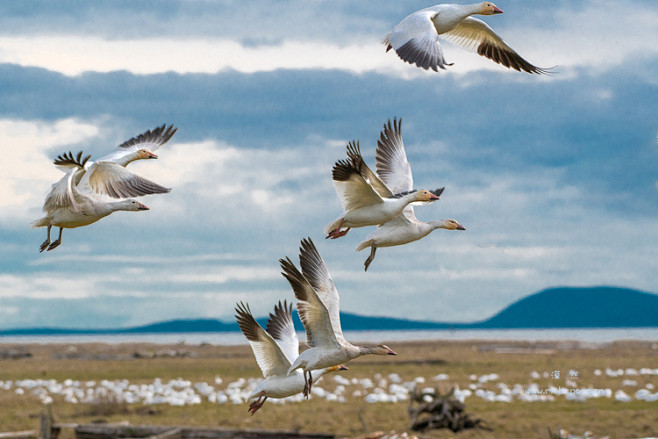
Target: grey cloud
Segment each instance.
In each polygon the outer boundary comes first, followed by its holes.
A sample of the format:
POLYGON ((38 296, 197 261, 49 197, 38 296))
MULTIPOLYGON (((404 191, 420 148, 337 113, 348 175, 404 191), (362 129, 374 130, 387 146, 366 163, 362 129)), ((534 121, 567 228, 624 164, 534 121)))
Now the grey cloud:
POLYGON ((504 74, 494 74, 468 88, 459 86, 459 78, 440 77, 424 80, 404 81, 372 74, 356 75, 335 71, 277 71, 270 73, 244 74, 233 72, 181 75, 171 73, 143 76, 120 72, 104 74, 89 73, 76 77, 68 77, 38 69, 1 65, 0 70, 0 87, 6 103, 0 117, 49 120, 65 117, 98 118, 110 116, 122 121, 121 131, 109 144, 116 144, 148 127, 167 122, 181 127, 175 140, 182 141, 217 138, 242 148, 304 147, 310 137, 360 139, 365 153, 372 149, 384 121, 395 116, 404 118, 403 130, 411 160, 423 161, 417 151, 424 151, 425 144, 440 141, 450 146, 432 157, 440 164, 449 159, 471 169, 485 169, 498 173, 514 172, 518 169, 564 168, 566 180, 591 193, 593 201, 609 208, 655 213, 656 205, 652 202, 655 155, 655 122, 651 116, 656 108, 652 95, 653 84, 628 75, 625 68, 605 76, 542 82, 507 82, 504 74), (610 98, 591 98, 601 89, 609 90, 610 98), (624 197, 609 196, 623 191, 624 197))

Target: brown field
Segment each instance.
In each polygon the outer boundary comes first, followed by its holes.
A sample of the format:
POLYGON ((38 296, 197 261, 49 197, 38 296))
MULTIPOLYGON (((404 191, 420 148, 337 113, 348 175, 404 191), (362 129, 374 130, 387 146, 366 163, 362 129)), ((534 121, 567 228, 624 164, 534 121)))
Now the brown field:
MULTIPOLYGON (((426 378, 423 387, 438 387, 445 392, 455 384, 464 389, 474 382, 469 376, 498 373, 498 379, 481 387, 498 392, 497 383, 529 385, 533 381, 543 389, 551 385, 566 387, 569 371, 577 371, 576 388, 610 388, 613 392, 622 389, 631 396, 649 383, 655 386, 652 392, 658 392, 658 375, 644 375, 613 377, 594 374, 595 369, 658 368, 658 343, 636 342, 619 342, 601 345, 586 345, 575 342, 544 342, 540 343, 469 341, 465 342, 409 342, 388 344, 400 354, 396 357, 364 357, 349 363, 350 371, 340 372, 344 378, 372 378, 378 373, 384 377, 397 372, 405 382, 418 377, 426 378), (544 377, 533 379, 530 372, 549 373, 560 370, 561 378, 544 377), (449 375, 448 381, 434 381, 433 377, 441 373, 449 375), (636 385, 621 385, 624 379, 636 380, 636 385)), ((30 358, 0 359, 0 385, 8 380, 41 379, 93 381, 126 379, 132 384, 151 383, 158 377, 164 382, 179 377, 189 381, 213 384, 218 376, 223 380, 222 388, 237 378, 260 377, 260 372, 248 346, 119 344, 32 345, 0 345, 0 351, 30 352, 30 358)), ((331 433, 348 437, 379 430, 405 432, 409 424, 408 401, 393 403, 366 403, 363 396, 354 397, 351 390, 346 393, 347 402, 333 402, 314 397, 308 401, 279 405, 268 402, 255 416, 249 416, 246 404, 214 404, 205 400, 201 404, 178 407, 161 404, 150 405, 119 403, 110 399, 96 404, 76 404, 64 402, 63 397, 55 396, 51 411, 56 421, 62 424, 127 421, 134 425, 174 425, 279 430, 331 433)), ((429 438, 548 438, 547 429, 563 428, 579 436, 588 430, 599 436, 607 435, 613 438, 630 438, 658 436, 658 401, 619 402, 612 398, 591 399, 584 402, 570 401, 561 396, 550 402, 488 402, 476 396, 466 398, 466 412, 485 421, 494 431, 471 430, 455 433, 444 429, 415 434, 429 438)), ((0 389, 0 432, 37 429, 43 405, 30 391, 18 396, 13 387, 9 390, 0 389)), ((330 374, 317 384, 330 391, 338 385, 330 374)), ((63 429, 62 438, 72 438, 72 430, 63 429)))

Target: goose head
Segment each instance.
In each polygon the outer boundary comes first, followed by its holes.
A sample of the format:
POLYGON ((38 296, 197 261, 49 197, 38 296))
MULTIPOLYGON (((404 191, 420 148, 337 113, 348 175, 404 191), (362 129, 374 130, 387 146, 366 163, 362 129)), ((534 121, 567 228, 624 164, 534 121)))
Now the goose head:
POLYGON ((144 148, 137 151, 137 159, 156 159, 159 157, 150 151, 148 149, 144 148))
POLYGON ((328 368, 328 372, 334 372, 339 371, 348 370, 350 369, 346 366, 341 364, 342 365, 333 366, 328 368))
POLYGON ((427 202, 440 199, 438 198, 440 197, 431 192, 427 190, 420 190, 416 192, 416 201, 420 201, 427 202))
POLYGON ((147 206, 141 203, 140 203, 133 199, 127 199, 121 201, 117 203, 119 205, 120 209, 121 210, 130 211, 134 211, 151 210, 147 206))
POLYGON ((481 3, 481 8, 479 14, 482 15, 489 15, 500 14, 504 12, 500 9, 494 4, 490 2, 485 2, 481 3))
POLYGON ((397 355, 397 353, 390 349, 388 346, 382 344, 376 346, 377 350, 376 354, 381 355, 397 355))
POLYGON ((459 224, 456 220, 452 219, 448 219, 448 220, 443 221, 444 225, 445 226, 441 227, 449 230, 467 230, 463 226, 459 224))
POLYGON ((363 353, 369 354, 382 355, 396 355, 398 354, 385 345, 381 344, 380 345, 376 345, 362 346, 361 348, 363 353))

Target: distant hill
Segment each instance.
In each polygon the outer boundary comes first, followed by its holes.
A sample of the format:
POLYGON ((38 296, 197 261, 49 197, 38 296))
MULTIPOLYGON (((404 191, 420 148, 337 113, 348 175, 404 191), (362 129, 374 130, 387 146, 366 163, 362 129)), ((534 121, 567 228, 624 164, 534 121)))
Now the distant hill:
POLYGON ((469 325, 473 328, 584 328, 654 327, 658 326, 658 295, 625 288, 609 287, 563 287, 548 289, 526 297, 510 305, 492 317, 482 322, 469 325))
MULTIPOLYGON (((348 313, 341 313, 341 325, 343 330, 415 330, 448 329, 585 328, 658 327, 658 295, 625 288, 609 287, 561 287, 544 290, 516 301, 490 318, 483 321, 471 323, 448 323, 410 320, 387 317, 376 317, 364 316, 348 313)), ((155 323, 131 328, 106 329, 33 328, 0 330, 0 335, 53 335, 76 334, 167 333, 212 332, 240 331, 235 322, 225 322, 215 319, 183 319, 155 323)), ((303 332, 303 328, 295 311, 293 317, 296 329, 303 332)), ((258 321, 264 328, 266 319, 261 317, 258 321)))

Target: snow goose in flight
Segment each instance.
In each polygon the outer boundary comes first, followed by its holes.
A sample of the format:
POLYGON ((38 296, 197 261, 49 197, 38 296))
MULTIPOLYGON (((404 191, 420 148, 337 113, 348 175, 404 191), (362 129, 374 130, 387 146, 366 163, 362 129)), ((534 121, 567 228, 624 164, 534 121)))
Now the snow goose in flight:
POLYGON ((417 11, 403 19, 382 42, 387 46, 387 51, 393 48, 403 61, 425 69, 437 71, 453 64, 445 61, 439 37, 468 50, 477 50, 478 54, 506 67, 532 74, 542 74, 549 73, 549 69, 540 68, 532 65, 506 44, 486 23, 470 16, 475 14, 484 15, 500 14, 504 12, 490 2, 463 5, 455 4, 440 4, 417 11))
MULTIPOLYGON (((292 320, 292 304, 288 305, 285 301, 274 306, 274 314, 270 314, 265 331, 255 320, 247 304, 239 303, 236 307, 236 319, 241 330, 251 345, 255 357, 265 379, 261 381, 247 399, 252 401, 248 410, 252 415, 262 407, 268 397, 277 398, 283 398, 300 393, 304 390, 305 382, 301 370, 288 376, 288 370, 293 362, 299 355, 299 343, 292 320)), ((344 366, 337 365, 313 371, 318 378, 329 372, 348 369, 344 366)))
MULTIPOLYGON (((111 191, 122 194, 134 194, 141 195, 149 193, 166 193, 168 189, 141 177, 137 176, 116 163, 104 162, 97 162, 91 166, 114 167, 119 168, 124 179, 115 178, 103 181, 96 182, 92 179, 91 183, 84 185, 80 185, 81 173, 87 176, 94 173, 90 170, 85 171, 90 156, 82 157, 82 151, 75 157, 70 152, 59 156, 54 162, 57 166, 68 171, 65 177, 65 185, 55 184, 43 207, 46 216, 32 223, 32 227, 47 227, 47 238, 40 247, 40 251, 52 250, 61 244, 63 228, 74 228, 89 225, 119 210, 130 211, 149 210, 149 208, 133 199, 125 199, 114 202, 108 200, 90 188, 94 183, 104 187, 104 191, 111 191), (60 227, 58 240, 51 243, 50 234, 52 226, 60 227)), ((104 175, 112 172, 103 172, 104 175)))
POLYGON ((366 174, 369 170, 359 153, 358 143, 351 142, 348 146, 348 160, 338 160, 334 166, 332 174, 335 190, 342 204, 343 214, 323 228, 327 238, 336 239, 345 235, 353 227, 362 227, 381 224, 391 219, 397 215, 409 204, 415 202, 428 202, 439 199, 439 194, 426 190, 412 190, 402 193, 389 190, 377 179, 370 178, 372 173, 366 174), (349 154, 350 150, 358 152, 353 154, 349 154))
MULTIPOLYGON (((366 167, 364 174, 372 181, 381 181, 373 187, 389 187, 392 192, 409 192, 413 186, 413 178, 410 164, 407 159, 404 145, 401 135, 401 120, 395 119, 385 124, 377 143, 376 158, 376 174, 366 167)), ((357 246, 356 252, 371 246, 371 253, 364 265, 366 271, 374 258, 377 247, 385 247, 402 245, 422 238, 438 228, 442 228, 450 230, 464 230, 466 229, 453 219, 438 221, 422 222, 417 219, 412 205, 408 205, 396 217, 381 225, 362 242, 357 246)), ((348 149, 348 154, 352 157, 360 153, 357 148, 348 149)), ((440 196, 444 188, 433 192, 440 196)))
POLYGON ((467 230, 454 219, 424 222, 417 219, 412 206, 407 206, 402 213, 397 216, 393 219, 381 225, 362 242, 356 247, 356 251, 360 251, 368 247, 371 247, 371 252, 364 264, 366 271, 375 257, 375 252, 378 247, 388 247, 406 244, 420 239, 426 236, 434 230, 441 228, 451 230, 467 230))
POLYGON ((143 159, 157 159, 158 157, 153 152, 168 142, 178 130, 172 124, 167 127, 164 123, 162 126, 149 130, 126 141, 120 145, 111 153, 100 158, 99 161, 110 161, 125 166, 133 161, 143 159))
POLYGON ((300 252, 301 273, 289 258, 280 260, 283 275, 289 282, 298 301, 297 309, 306 332, 306 342, 309 348, 300 354, 289 369, 289 374, 301 368, 305 379, 304 394, 307 398, 313 383, 312 371, 345 363, 353 359, 366 354, 389 355, 397 354, 385 345, 353 345, 345 339, 342 332, 339 313, 339 296, 325 264, 312 241, 308 238, 301 241, 300 252))
MULTIPOLYGON (((152 130, 149 130, 130 139, 118 146, 115 151, 95 161, 87 161, 84 168, 76 174, 74 184, 78 185, 82 179, 87 190, 115 198, 132 197, 155 193, 161 193, 162 187, 158 185, 156 192, 149 192, 148 188, 144 186, 140 187, 137 181, 133 179, 133 173, 119 169, 136 160, 159 158, 153 152, 170 140, 177 130, 173 125, 167 126, 163 125, 152 130)), ((46 200, 46 205, 57 204, 64 202, 62 197, 66 194, 68 176, 64 175, 53 187, 46 200), (51 200, 51 196, 56 198, 51 200)), ((57 166, 68 174, 69 169, 65 166, 57 166)))

